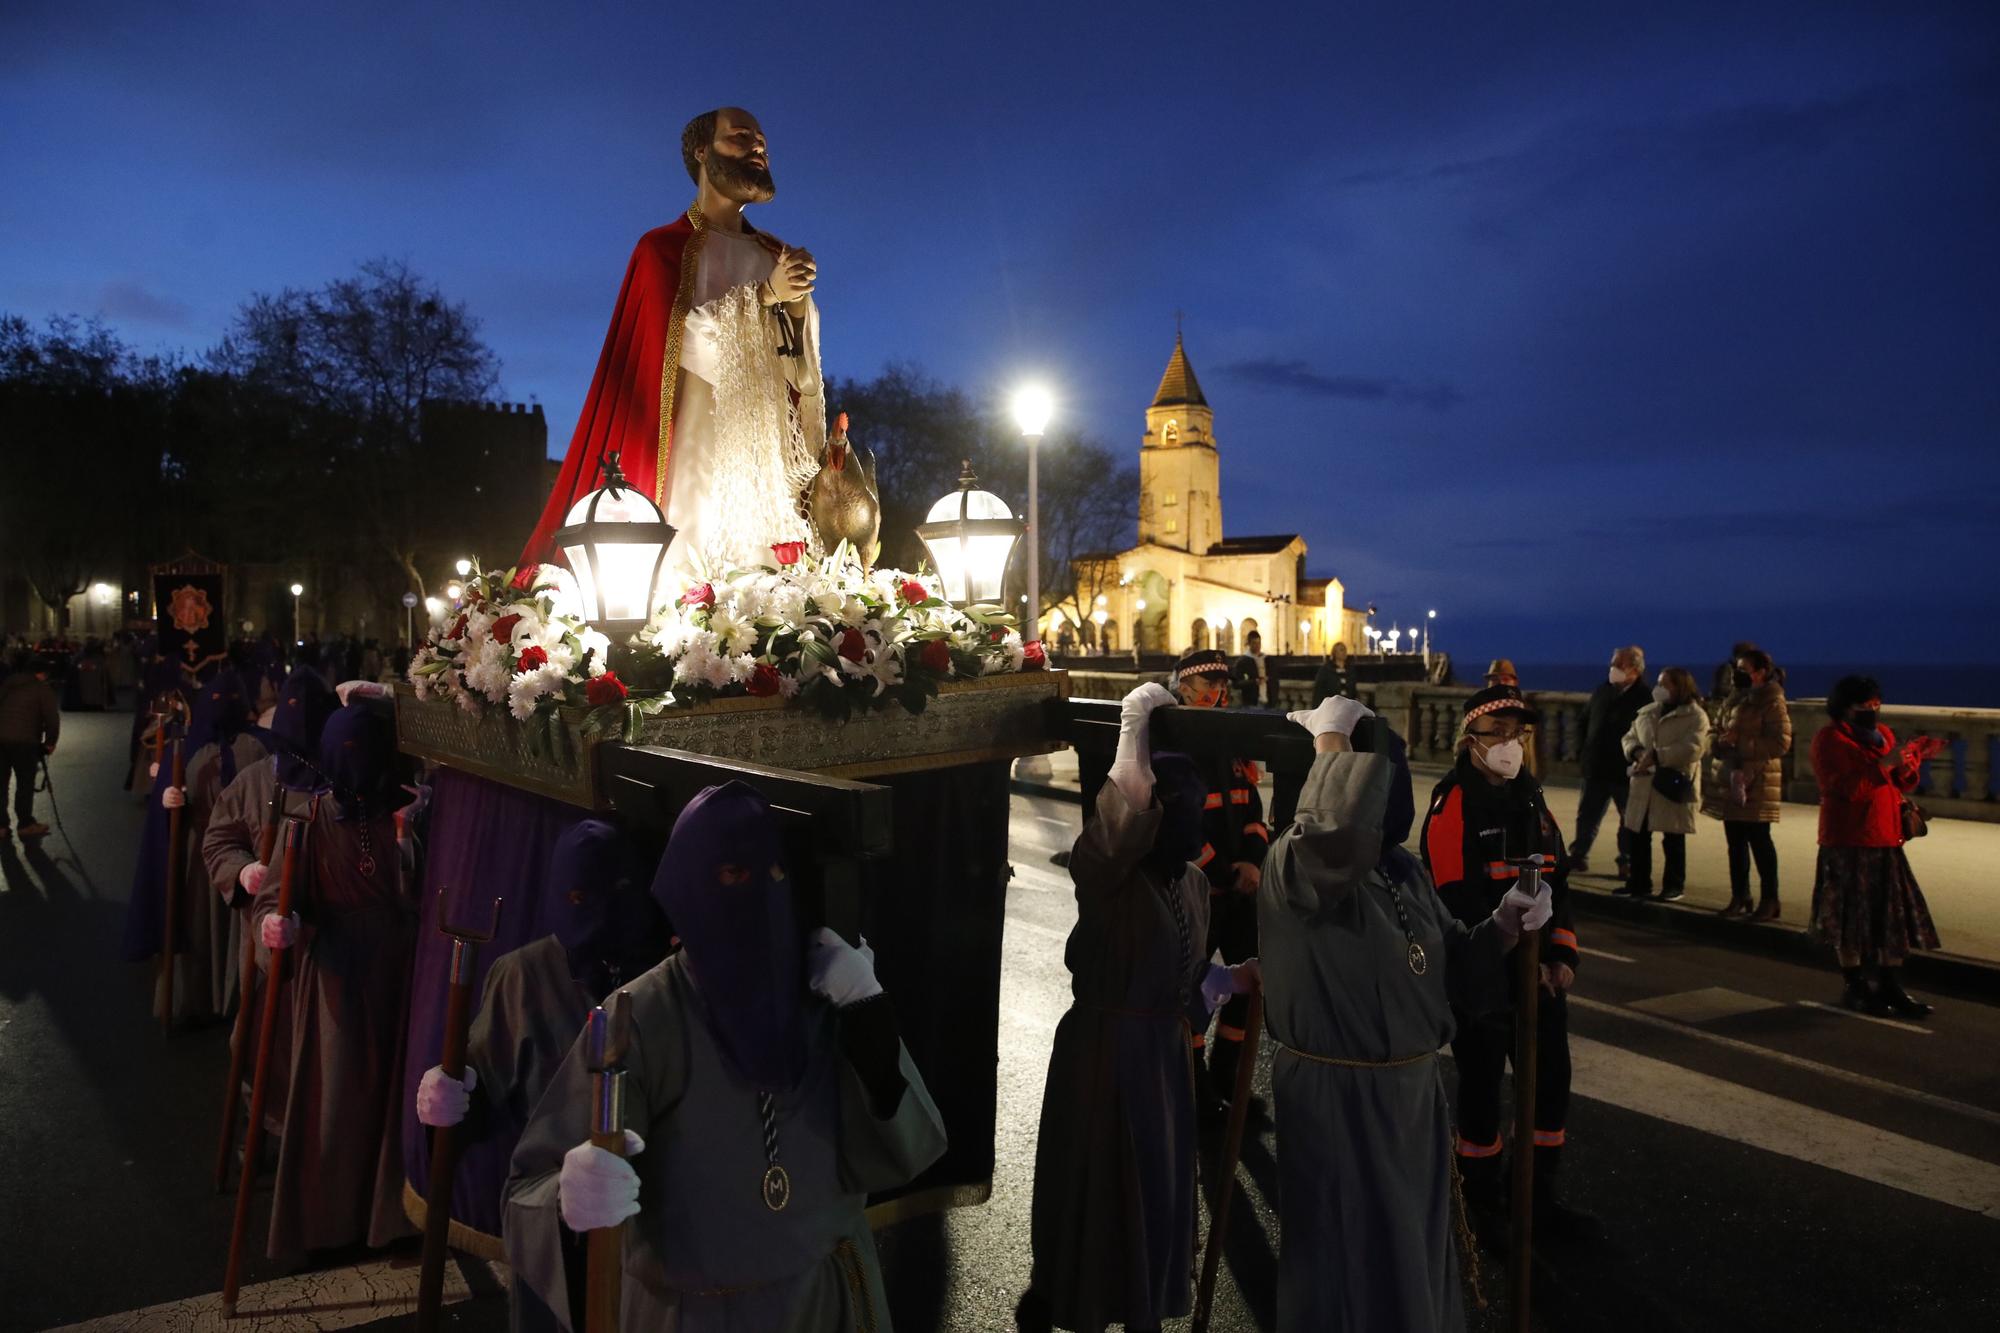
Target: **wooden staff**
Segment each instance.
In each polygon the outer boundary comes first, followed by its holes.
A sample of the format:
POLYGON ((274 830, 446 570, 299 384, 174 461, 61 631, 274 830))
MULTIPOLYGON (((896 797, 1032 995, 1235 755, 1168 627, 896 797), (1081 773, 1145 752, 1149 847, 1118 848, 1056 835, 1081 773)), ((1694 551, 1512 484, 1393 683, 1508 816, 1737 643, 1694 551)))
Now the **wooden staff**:
MULTIPOLYGON (((1516 985, 1514 1075, 1515 1118, 1509 1270, 1509 1292, 1513 1329, 1518 1333, 1529 1333, 1533 1206, 1535 1113, 1537 1083, 1540 931, 1527 931, 1515 949, 1517 970, 1516 985)), ((1532 896, 1540 892, 1542 865, 1537 857, 1521 862, 1520 887, 1532 896)))
MULTIPOLYGON (((167 854, 163 940, 161 951, 162 1023, 163 1032, 171 1033, 173 1023, 177 919, 185 868, 185 833, 184 806, 169 809, 169 834, 167 854)), ((184 790, 186 778, 185 736, 172 741, 169 784, 170 788, 184 790)))
MULTIPOLYGON (((245 893, 241 907, 241 948, 239 960, 239 995, 231 1042, 231 1054, 214 1171, 215 1192, 222 1193, 227 1186, 229 1153, 233 1147, 242 1097, 241 1089, 251 1038, 250 1016, 252 986, 256 976, 256 938, 250 924, 252 899, 245 893)), ((260 834, 257 860, 268 868, 273 858, 282 821, 286 788, 280 783, 274 787, 260 834)))
MULTIPOLYGON (((592 1072, 591 1144, 623 1158, 625 1150, 622 1065, 629 1034, 629 994, 620 990, 609 1006, 595 1006, 588 1017, 584 1035, 587 1068, 592 1072)), ((620 1319, 624 1223, 587 1233, 586 1333, 617 1333, 620 1319)))
POLYGON ((1190 1333, 1205 1333, 1209 1326, 1213 1294, 1226 1239, 1238 1165, 1261 1036, 1264 1002, 1261 985, 1251 991, 1244 1039, 1235 1072, 1235 1081, 1224 1143, 1223 1162, 1203 1257, 1203 1265, 1194 1305, 1190 1333))
MULTIPOLYGON (((256 1162, 261 1149, 264 1112, 269 1089, 273 1050, 285 970, 286 949, 273 949, 270 954, 258 1040, 248 1124, 245 1131, 243 1169, 240 1174, 222 1297, 224 1318, 235 1318, 256 1162)), ((312 813, 316 811, 317 800, 305 818, 293 816, 286 820, 283 863, 275 914, 281 919, 288 919, 302 866, 302 854, 312 813)))
MULTIPOLYGON (((423 1333, 434 1333, 440 1317, 453 1183, 458 1156, 456 1126, 436 1126, 432 1132, 424 1234, 418 1294, 417 1328, 423 1333)), ((489 926, 483 934, 470 927, 449 925, 445 917, 445 889, 438 892, 438 930, 452 940, 440 1065, 447 1077, 463 1082, 477 945, 491 941, 496 935, 503 900, 493 899, 489 926)))

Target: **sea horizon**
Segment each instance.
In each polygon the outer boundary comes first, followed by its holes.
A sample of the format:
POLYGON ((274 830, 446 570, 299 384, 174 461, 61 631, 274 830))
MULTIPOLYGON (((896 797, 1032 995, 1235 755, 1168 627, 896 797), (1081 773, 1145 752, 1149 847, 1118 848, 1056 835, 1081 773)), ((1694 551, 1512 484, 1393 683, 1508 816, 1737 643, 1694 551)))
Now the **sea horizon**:
MULTIPOLYGON (((1794 663, 1780 660, 1788 698, 1823 699, 1834 682, 1849 673, 1873 675, 1882 686, 1885 705, 1978 708, 2000 708, 2000 664, 1984 663, 1794 663)), ((1523 690, 1590 691, 1605 680, 1605 663, 1537 663, 1518 659, 1516 665, 1523 690)), ((1477 682, 1486 662, 1453 662, 1454 679, 1461 684, 1477 682)), ((1708 688, 1719 662, 1679 663, 1692 671, 1704 689, 1708 688)), ((1648 662, 1648 675, 1673 662, 1648 662)))

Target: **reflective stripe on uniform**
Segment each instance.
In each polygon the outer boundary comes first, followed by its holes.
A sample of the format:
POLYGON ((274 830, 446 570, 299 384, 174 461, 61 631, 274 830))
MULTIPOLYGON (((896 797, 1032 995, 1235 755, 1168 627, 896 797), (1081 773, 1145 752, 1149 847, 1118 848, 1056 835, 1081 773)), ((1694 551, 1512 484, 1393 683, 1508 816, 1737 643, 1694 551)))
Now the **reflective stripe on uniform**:
POLYGON ((1533 1135, 1533 1142, 1536 1147, 1559 1147, 1564 1145, 1565 1141, 1566 1131, 1561 1129, 1550 1131, 1536 1130, 1533 1135))
POLYGON ((1252 822, 1245 825, 1243 831, 1247 835, 1251 835, 1263 838, 1267 843, 1270 839, 1269 829, 1261 823, 1252 822))
POLYGON ((1230 789, 1229 798, 1231 805, 1246 805, 1250 803, 1251 793, 1247 788, 1230 789))
POLYGON ((1204 797, 1204 809, 1221 809, 1224 802, 1221 793, 1211 792, 1204 797))
POLYGON ((1560 927, 1556 927, 1551 930, 1551 943, 1573 949, 1577 948, 1577 938, 1573 931, 1560 927))
POLYGON ((1244 1028, 1218 1023, 1216 1030, 1219 1039, 1240 1042, 1244 1041, 1247 1035, 1244 1028))
POLYGON ((1499 1155, 1502 1150, 1502 1144, 1498 1135, 1490 1145, 1483 1145, 1472 1143, 1461 1136, 1457 1140, 1456 1151, 1459 1156, 1470 1158, 1486 1158, 1499 1155))
POLYGON ((1201 853, 1195 863, 1197 867, 1204 867, 1215 858, 1216 852, 1212 844, 1205 843, 1201 853))

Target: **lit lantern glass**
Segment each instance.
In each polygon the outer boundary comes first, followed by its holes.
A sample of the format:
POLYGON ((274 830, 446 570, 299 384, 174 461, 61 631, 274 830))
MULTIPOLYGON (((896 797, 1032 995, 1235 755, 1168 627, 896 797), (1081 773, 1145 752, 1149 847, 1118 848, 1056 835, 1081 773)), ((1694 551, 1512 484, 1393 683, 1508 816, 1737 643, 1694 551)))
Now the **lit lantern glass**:
POLYGON ((974 603, 1000 601, 1008 561, 1024 526, 997 495, 977 488, 977 479, 966 461, 958 490, 940 499, 929 511, 926 521, 914 530, 929 552, 946 600, 960 607, 974 603))
POLYGON ((555 537, 575 577, 583 619, 606 634, 628 634, 640 630, 658 603, 658 578, 675 531, 650 499, 628 485, 613 454, 602 462, 602 485, 575 503, 555 537))

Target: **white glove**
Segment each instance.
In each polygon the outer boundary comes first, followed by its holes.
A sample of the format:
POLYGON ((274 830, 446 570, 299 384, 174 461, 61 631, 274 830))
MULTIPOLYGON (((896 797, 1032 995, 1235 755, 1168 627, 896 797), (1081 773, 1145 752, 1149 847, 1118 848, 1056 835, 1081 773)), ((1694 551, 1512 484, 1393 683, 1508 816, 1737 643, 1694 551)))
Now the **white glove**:
POLYGON ((1178 703, 1173 693, 1157 683, 1148 682, 1131 691, 1121 703, 1120 733, 1116 754, 1108 775, 1135 810, 1150 807, 1154 782, 1150 762, 1150 715, 1155 709, 1178 703))
POLYGON ((1537 893, 1531 896, 1523 889, 1518 880, 1509 890, 1491 916, 1503 934, 1515 942, 1525 933, 1539 929, 1552 918, 1552 893, 1548 880, 1540 881, 1537 893))
POLYGON ((883 990, 873 970, 873 954, 864 937, 859 948, 851 946, 830 928, 820 927, 808 945, 808 977, 811 990, 827 999, 837 1007, 843 1007, 881 994, 883 990))
POLYGON ((254 897, 260 891, 270 872, 270 867, 259 861, 251 860, 239 872, 237 879, 239 886, 254 897))
MULTIPOLYGON (((558 1181, 559 1206, 563 1220, 573 1231, 583 1232, 616 1226, 639 1211, 639 1179, 632 1165, 624 1158, 585 1142, 569 1150, 564 1157, 558 1181)), ((625 1130, 627 1158, 644 1150, 644 1141, 636 1132, 625 1130)))
POLYGON ((464 1119, 469 1108, 469 1094, 477 1086, 476 1070, 468 1065, 462 1082, 449 1076, 440 1066, 433 1066, 423 1073, 416 1099, 416 1109, 420 1122, 427 1126, 440 1127, 457 1125, 464 1119))
POLYGON ((383 698, 390 697, 392 692, 390 687, 379 682, 364 680, 343 681, 334 688, 340 705, 346 706, 358 699, 383 698))
POLYGON ((1261 986, 1261 966, 1258 959, 1253 958, 1232 966, 1210 963, 1201 985, 1202 994, 1208 1009, 1211 1013, 1232 996, 1246 993, 1261 986))
POLYGON ((274 914, 265 917, 260 926, 260 938, 265 947, 272 950, 289 948, 296 942, 299 926, 299 918, 297 912, 281 918, 274 914))
POLYGON ((184 788, 170 786, 162 792, 162 806, 167 809, 179 809, 184 807, 186 803, 186 794, 184 788))
POLYGON ((1349 738, 1360 720, 1376 716, 1372 710, 1355 700, 1335 694, 1325 699, 1315 709, 1294 711, 1287 714, 1288 719, 1304 728, 1316 737, 1329 731, 1349 738))

